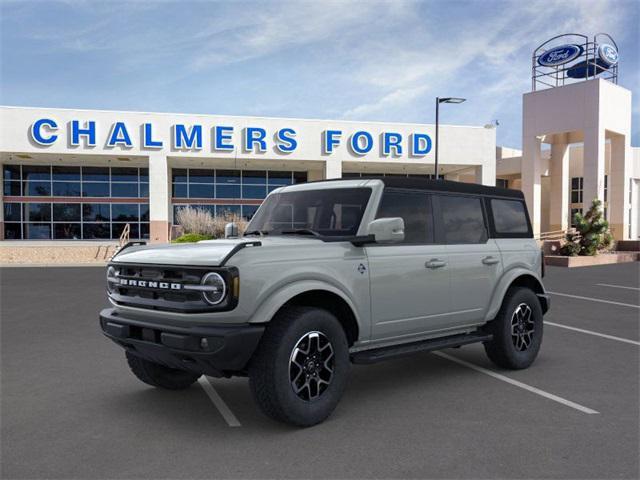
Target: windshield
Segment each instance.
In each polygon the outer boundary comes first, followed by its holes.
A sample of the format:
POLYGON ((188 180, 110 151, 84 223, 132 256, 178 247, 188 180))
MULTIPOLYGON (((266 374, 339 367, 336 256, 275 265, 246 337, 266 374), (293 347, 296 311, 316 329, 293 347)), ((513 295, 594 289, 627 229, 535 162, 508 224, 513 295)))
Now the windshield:
POLYGON ((307 234, 321 236, 355 236, 359 227, 364 212, 371 194, 371 188, 333 188, 325 189, 284 192, 270 195, 261 206, 247 227, 245 235, 307 234))

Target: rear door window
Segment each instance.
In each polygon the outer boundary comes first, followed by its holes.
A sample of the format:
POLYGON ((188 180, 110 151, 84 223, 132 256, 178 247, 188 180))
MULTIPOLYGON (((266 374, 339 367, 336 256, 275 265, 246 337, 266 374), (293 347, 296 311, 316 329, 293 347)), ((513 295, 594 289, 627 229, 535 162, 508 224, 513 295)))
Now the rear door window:
POLYGON ((405 237, 402 243, 409 244, 419 244, 434 243, 434 238, 433 217, 432 212, 430 195, 422 192, 414 192, 389 189, 385 189, 382 200, 377 213, 376 218, 382 218, 399 217, 403 218, 405 226, 405 237))
POLYGON ((491 208, 495 230, 499 234, 521 234, 525 235, 529 233, 529 225, 527 219, 524 202, 515 200, 491 199, 491 208))
POLYGON ((445 243, 450 244, 472 244, 485 243, 488 238, 487 229, 485 223, 481 199, 477 197, 473 197, 450 195, 438 195, 439 207, 442 224, 443 235, 445 243))

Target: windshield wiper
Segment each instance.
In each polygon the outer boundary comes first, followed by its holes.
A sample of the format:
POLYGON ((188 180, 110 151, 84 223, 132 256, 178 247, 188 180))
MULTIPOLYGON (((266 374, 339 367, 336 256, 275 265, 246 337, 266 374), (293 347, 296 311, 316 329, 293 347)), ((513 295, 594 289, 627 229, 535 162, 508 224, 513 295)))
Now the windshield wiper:
POLYGON ((322 237, 322 235, 314 230, 305 228, 300 228, 302 229, 296 229, 284 230, 280 232, 281 234, 285 235, 289 234, 306 235, 311 235, 317 237, 322 237))
POLYGON ((250 230, 252 231, 247 231, 242 235, 244 236, 253 235, 264 236, 269 234, 269 231, 263 230, 250 230))

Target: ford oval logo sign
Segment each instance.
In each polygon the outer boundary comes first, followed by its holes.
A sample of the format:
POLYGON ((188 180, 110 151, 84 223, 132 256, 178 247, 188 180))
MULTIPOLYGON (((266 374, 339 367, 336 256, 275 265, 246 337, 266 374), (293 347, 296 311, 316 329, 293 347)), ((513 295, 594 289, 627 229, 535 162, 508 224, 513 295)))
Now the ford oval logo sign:
POLYGON ((565 44, 548 50, 538 57, 538 63, 542 66, 552 67, 568 63, 581 55, 583 51, 583 47, 572 44, 565 44))
POLYGON ((598 47, 598 56, 601 61, 605 63, 608 67, 615 65, 618 61, 618 53, 617 49, 613 46, 609 44, 603 44, 598 47))

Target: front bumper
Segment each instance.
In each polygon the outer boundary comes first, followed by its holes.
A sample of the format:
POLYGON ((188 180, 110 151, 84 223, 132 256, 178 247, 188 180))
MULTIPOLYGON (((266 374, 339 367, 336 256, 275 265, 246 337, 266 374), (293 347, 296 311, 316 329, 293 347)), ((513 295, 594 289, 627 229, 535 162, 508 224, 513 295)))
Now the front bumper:
POLYGON ((264 326, 247 324, 237 325, 213 325, 209 326, 193 325, 183 322, 178 325, 159 324, 127 318, 113 308, 100 311, 100 323, 102 331, 106 336, 131 353, 153 362, 172 368, 187 370, 212 376, 226 376, 243 373, 264 332, 264 326))

